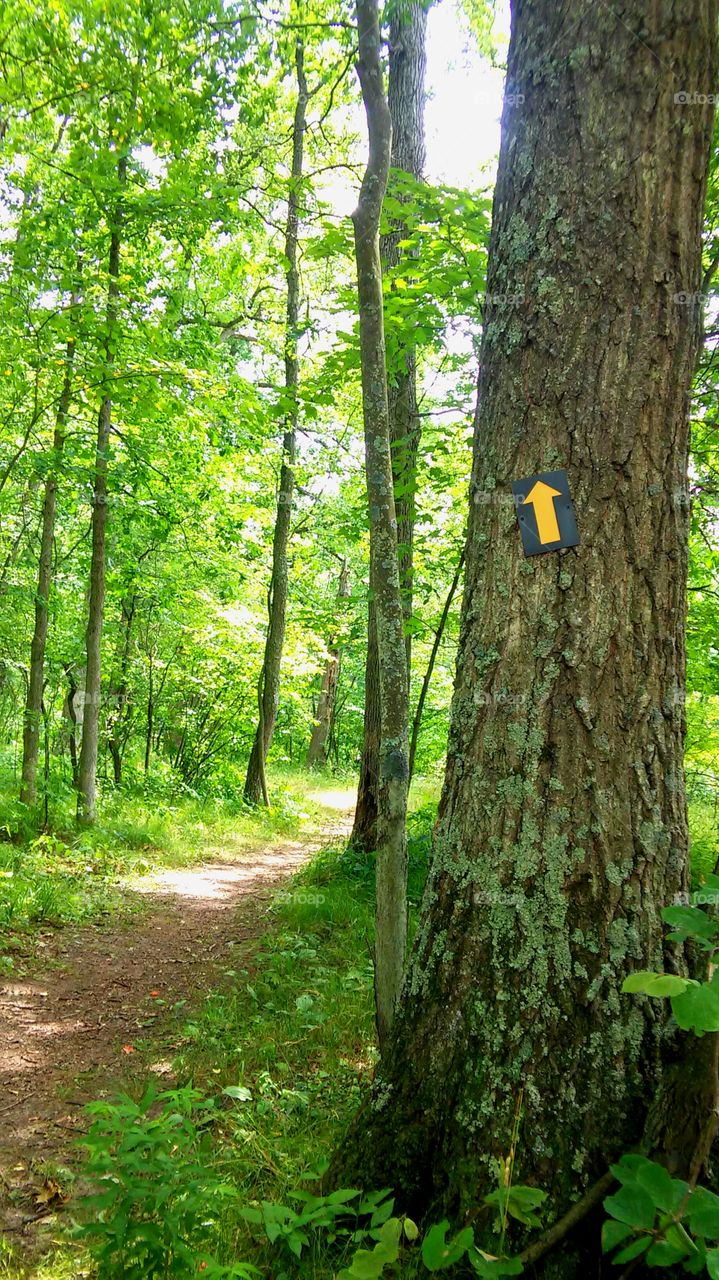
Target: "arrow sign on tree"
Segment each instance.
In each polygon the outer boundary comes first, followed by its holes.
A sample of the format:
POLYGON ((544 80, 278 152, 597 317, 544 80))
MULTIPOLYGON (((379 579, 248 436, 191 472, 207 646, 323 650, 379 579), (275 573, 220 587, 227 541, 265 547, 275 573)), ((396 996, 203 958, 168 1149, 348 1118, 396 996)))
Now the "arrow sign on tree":
POLYGON ((559 469, 512 482, 512 487, 524 552, 528 556, 577 545, 579 538, 574 511, 569 491, 567 472, 559 469))

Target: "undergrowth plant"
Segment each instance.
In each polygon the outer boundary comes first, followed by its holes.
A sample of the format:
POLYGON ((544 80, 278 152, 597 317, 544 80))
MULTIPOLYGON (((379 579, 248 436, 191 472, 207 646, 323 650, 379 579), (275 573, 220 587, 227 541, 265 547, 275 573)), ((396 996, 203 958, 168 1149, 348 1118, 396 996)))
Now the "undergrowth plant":
POLYGON ((76 1225, 75 1235, 85 1242, 98 1267, 98 1280, 158 1280, 203 1275, 209 1280, 234 1277, 245 1280, 257 1271, 245 1262, 221 1267, 206 1248, 220 1202, 236 1192, 212 1173, 206 1131, 216 1104, 191 1087, 159 1093, 151 1084, 138 1102, 124 1094, 115 1102, 94 1102, 86 1108, 94 1121, 82 1144, 87 1155, 85 1172, 96 1188, 78 1202, 86 1219, 76 1225))
MULTIPOLYGON (((639 1259, 650 1268, 678 1267, 690 1274, 708 1273, 712 1280, 719 1280, 719 1197, 706 1188, 671 1176, 664 1167, 640 1154, 627 1154, 611 1169, 621 1186, 617 1192, 605 1199, 604 1205, 611 1218, 603 1225, 602 1248, 618 1265, 633 1264, 639 1259)), ((697 953, 705 955, 705 975, 701 979, 651 971, 638 971, 625 978, 623 991, 671 1001, 672 1012, 680 1030, 699 1036, 719 1033, 719 973, 715 967, 719 943, 719 920, 702 909, 702 903, 710 906, 719 902, 719 877, 712 874, 689 902, 664 909, 663 920, 672 927, 667 939, 680 944, 691 943, 697 953)))

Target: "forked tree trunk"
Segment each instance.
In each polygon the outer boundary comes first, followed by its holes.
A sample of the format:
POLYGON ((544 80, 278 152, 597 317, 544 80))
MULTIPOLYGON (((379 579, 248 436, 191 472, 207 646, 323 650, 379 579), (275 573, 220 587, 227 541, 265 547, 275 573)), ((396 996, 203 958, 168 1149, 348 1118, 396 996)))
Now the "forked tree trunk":
MULTIPOLYGON (((34 805, 37 799, 37 778, 44 681, 45 653, 49 621, 49 599, 52 582, 53 553, 59 468, 65 441, 67 422, 72 393, 75 346, 75 339, 72 335, 67 341, 63 379, 57 409, 51 458, 44 491, 41 525, 41 537, 35 605, 35 615, 31 649, 30 669, 23 730, 23 751, 20 798, 25 804, 34 805)), ((76 307, 80 296, 74 293, 71 306, 76 307)))
MULTIPOLYGON (((424 0, 405 0, 392 8, 390 17, 388 99, 392 128, 391 167, 419 178, 424 172, 425 158, 424 116, 427 6, 424 0)), ((404 619, 411 618, 413 587, 413 546, 415 515, 415 472, 421 425, 417 410, 416 355, 414 347, 406 344, 394 352, 388 368, 388 407, 396 492, 395 505, 404 619)), ((379 675, 375 609, 371 599, 368 608, 368 639, 365 669, 365 695, 362 757, 351 844, 369 851, 377 848, 377 828, 380 736, 379 675)), ((405 229, 398 224, 381 238, 381 255, 385 271, 397 267, 403 255, 399 245, 405 229)), ((411 665, 411 637, 408 631, 406 639, 408 673, 411 665)))
POLYGON ((494 1180, 491 1162, 509 1151, 515 1111, 524 1100, 514 1179, 546 1188, 558 1216, 615 1157, 638 1141, 660 1075, 667 1037, 664 1007, 655 1001, 620 994, 629 970, 673 968, 683 957, 666 942, 660 913, 689 882, 683 777, 685 588, 688 532, 687 401, 697 349, 699 309, 678 300, 700 290, 700 240, 715 83, 716 0, 687 0, 684 5, 628 0, 621 11, 582 0, 571 7, 515 0, 487 286, 490 305, 483 340, 463 609, 446 778, 428 888, 398 1015, 372 1091, 334 1164, 342 1185, 394 1186, 404 1207, 456 1214, 478 1204, 494 1180), (511 497, 511 480, 566 466, 582 536, 579 548, 524 558, 511 497))
POLYGON ((101 687, 101 643, 105 597, 108 464, 112 409, 109 380, 115 361, 122 219, 121 196, 127 173, 127 156, 123 154, 117 162, 117 183, 120 191, 112 215, 108 269, 109 277, 106 323, 105 366, 106 383, 98 415, 93 496, 92 545, 88 615, 86 634, 86 677, 82 737, 78 773, 77 821, 86 824, 94 822, 96 815, 96 783, 101 687))
POLYGON ((297 40, 295 56, 297 93, 293 127, 293 151, 285 239, 285 257, 287 261, 287 299, 285 337, 285 400, 287 404, 278 500, 273 541, 268 630, 260 679, 258 723, 248 764, 244 790, 245 799, 252 804, 267 803, 264 767, 274 730, 279 702, 280 673, 285 634, 288 587, 288 552, 294 485, 294 468, 298 419, 299 363, 298 359, 299 277, 297 264, 301 189, 308 94, 304 66, 303 43, 297 40))
POLYGON ((377 0, 356 0, 359 51, 357 67, 368 124, 369 154, 357 208, 353 216, 357 271, 366 473, 370 532, 370 585, 375 607, 378 652, 381 719, 380 774, 380 800, 377 824, 375 967, 376 1020, 380 1046, 387 1041, 403 975, 407 928, 406 888, 407 882, 406 813, 408 781, 408 685, 388 411, 379 226, 390 163, 391 121, 383 84, 377 0))
MULTIPOLYGON (((328 654, 325 663, 315 719, 306 759, 306 767, 311 768, 327 764, 327 749, 334 713, 340 669, 340 645, 334 636, 328 643, 328 654)), ((346 561, 342 559, 338 592, 338 601, 346 600, 349 595, 349 577, 346 561)))

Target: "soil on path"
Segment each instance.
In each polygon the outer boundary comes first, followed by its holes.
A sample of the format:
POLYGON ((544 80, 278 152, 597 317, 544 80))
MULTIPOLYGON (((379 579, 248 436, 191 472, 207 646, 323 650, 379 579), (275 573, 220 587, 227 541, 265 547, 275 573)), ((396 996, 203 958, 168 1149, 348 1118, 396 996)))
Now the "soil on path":
MULTIPOLYGON (((237 859, 156 873, 128 893, 146 904, 142 915, 80 928, 42 931, 35 941, 39 956, 31 965, 31 978, 0 981, 0 1228, 17 1253, 28 1256, 42 1252, 65 1192, 58 1169, 73 1164, 73 1142, 87 1125, 84 1104, 132 1077, 136 1042, 159 1039, 173 1005, 185 1000, 189 1012, 210 988, 222 985, 222 974, 242 946, 261 935, 267 926, 267 911, 277 887, 323 845, 349 832, 347 793, 336 793, 337 815, 316 840, 286 844, 269 852, 244 853, 237 859)), ((162 1078, 171 1076, 171 1061, 150 1061, 144 1053, 136 1064, 162 1078)))

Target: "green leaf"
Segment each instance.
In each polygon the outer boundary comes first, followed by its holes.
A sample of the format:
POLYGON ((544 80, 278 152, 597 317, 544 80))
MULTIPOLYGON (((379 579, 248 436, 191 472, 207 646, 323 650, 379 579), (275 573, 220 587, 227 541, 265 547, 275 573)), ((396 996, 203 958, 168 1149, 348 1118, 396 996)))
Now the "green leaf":
POLYGON ((472 1228, 465 1228, 449 1241, 445 1240, 450 1223, 446 1220, 432 1226, 426 1234, 422 1242, 422 1260, 429 1271, 441 1270, 452 1265, 460 1259, 473 1244, 474 1239, 472 1228))
POLYGON ((692 984, 690 979, 671 974, 657 973, 649 971, 638 971, 627 976, 622 985, 622 991, 626 993, 640 993, 659 998, 682 994, 692 984))
POLYGON ((252 1094, 250 1090, 243 1086, 227 1086, 222 1089, 222 1094, 232 1099, 240 1101, 248 1101, 252 1099, 252 1094))
POLYGON ((679 1026, 684 1030, 692 1030, 698 1034, 719 1031, 719 987, 714 983, 703 983, 699 985, 692 985, 684 994, 672 997, 672 1010, 679 1026))
POLYGON ((540 1225, 540 1220, 533 1211, 541 1206, 546 1199, 546 1193, 539 1189, 518 1184, 507 1188, 502 1187, 495 1191, 485 1196, 485 1204, 492 1206, 497 1206, 502 1213, 506 1212, 525 1225, 534 1226, 540 1225))
POLYGON ((706 1252, 706 1267, 711 1280, 719 1280, 719 1249, 713 1249, 706 1252))
POLYGON ((647 983, 656 979, 657 975, 654 971, 636 971, 625 978, 621 987, 622 992, 630 994, 646 992, 647 983))
POLYGON ((701 1237, 719 1240, 719 1197, 703 1187, 699 1187, 692 1193, 687 1212, 687 1219, 691 1231, 701 1237))
POLYGON ((646 1252, 650 1247, 652 1243, 652 1237, 646 1236, 634 1240, 634 1241, 615 1255, 613 1262, 617 1264, 621 1264, 632 1261, 646 1252))
POLYGON ((699 907, 693 906, 676 906, 663 909, 662 919, 673 928, 675 940, 682 941, 688 938, 693 938, 699 941, 710 941, 716 938, 719 931, 719 924, 699 907))
POLYGON ((468 1257, 473 1268, 484 1280, 493 1280, 494 1277, 498 1277, 523 1274, 523 1266, 520 1258, 496 1258, 476 1248, 469 1249, 468 1257))
POLYGON ((626 1184, 615 1194, 604 1199, 604 1208, 614 1218, 635 1228, 651 1229, 654 1225, 655 1209, 652 1199, 648 1192, 638 1185, 626 1184))
POLYGON ((609 1253, 628 1238, 632 1233, 632 1228, 621 1222, 611 1219, 603 1223, 601 1235, 601 1245, 603 1253, 609 1253))
POLYGON ((651 1195, 654 1205, 659 1209, 672 1213, 680 1201, 683 1194, 683 1184, 674 1181, 665 1167, 647 1159, 637 1171, 636 1176, 637 1182, 651 1195))

